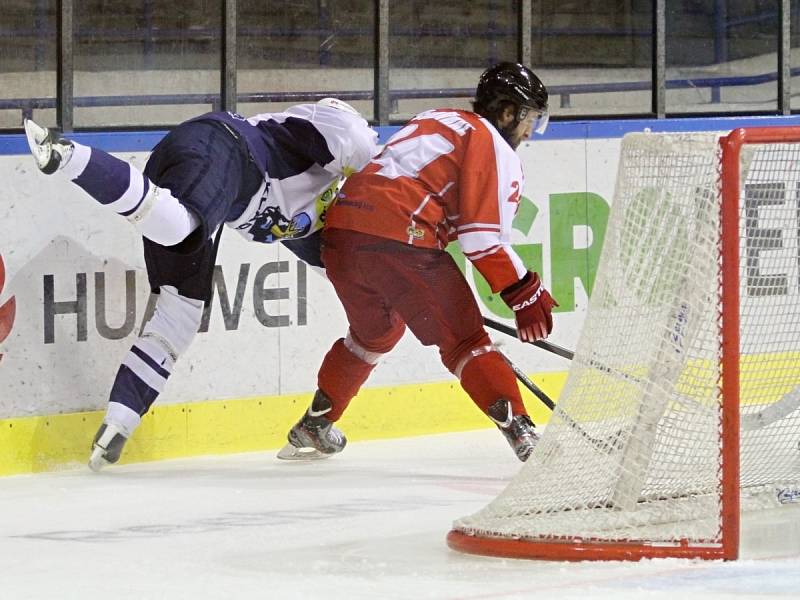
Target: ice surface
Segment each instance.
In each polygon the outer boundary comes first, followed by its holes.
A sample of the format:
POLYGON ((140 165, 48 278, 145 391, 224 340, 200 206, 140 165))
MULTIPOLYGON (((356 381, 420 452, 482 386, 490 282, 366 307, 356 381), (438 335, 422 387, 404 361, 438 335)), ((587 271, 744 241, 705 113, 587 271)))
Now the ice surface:
POLYGON ((723 563, 672 559, 626 563, 553 563, 484 558, 449 551, 444 539, 453 520, 481 508, 501 490, 520 465, 496 429, 475 432, 353 444, 331 460, 300 464, 278 461, 272 452, 112 467, 96 475, 83 466, 57 473, 0 478, 0 599, 9 599, 263 599, 407 599, 428 598, 455 600, 549 598, 611 599, 668 598, 675 600, 730 598, 800 598, 800 556, 723 563))

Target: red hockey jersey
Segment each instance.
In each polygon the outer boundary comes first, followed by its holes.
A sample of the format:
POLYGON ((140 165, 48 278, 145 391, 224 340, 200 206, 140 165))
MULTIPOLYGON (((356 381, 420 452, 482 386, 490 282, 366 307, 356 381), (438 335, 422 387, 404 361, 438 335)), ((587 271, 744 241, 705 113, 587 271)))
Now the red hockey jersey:
POLYGON ((457 239, 465 255, 487 280, 495 293, 525 276, 526 268, 510 244, 511 227, 524 183, 521 162, 516 153, 487 120, 472 112, 457 110, 439 109, 419 114, 389 140, 382 152, 363 169, 347 179, 334 206, 327 212, 326 227, 353 230, 426 248, 444 248, 450 240, 457 239))

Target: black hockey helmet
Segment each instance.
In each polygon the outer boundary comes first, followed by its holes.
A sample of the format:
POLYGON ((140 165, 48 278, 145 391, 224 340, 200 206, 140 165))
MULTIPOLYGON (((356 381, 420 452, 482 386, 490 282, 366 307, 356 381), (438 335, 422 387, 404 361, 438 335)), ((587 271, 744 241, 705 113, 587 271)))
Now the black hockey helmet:
POLYGON ((493 121, 497 119, 501 110, 510 102, 517 106, 516 123, 520 122, 531 109, 539 112, 541 116, 534 126, 534 132, 543 133, 548 121, 548 92, 541 80, 528 68, 521 64, 510 62, 501 62, 487 69, 481 76, 477 86, 474 104, 474 111, 493 121))

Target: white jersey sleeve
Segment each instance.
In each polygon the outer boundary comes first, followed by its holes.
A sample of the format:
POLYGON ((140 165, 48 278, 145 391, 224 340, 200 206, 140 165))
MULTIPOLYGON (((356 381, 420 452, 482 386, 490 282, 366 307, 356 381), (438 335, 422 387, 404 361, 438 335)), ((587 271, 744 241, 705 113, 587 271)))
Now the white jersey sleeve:
POLYGON ((237 230, 248 240, 265 243, 305 237, 323 227, 327 210, 335 199, 340 180, 364 167, 377 151, 377 135, 359 115, 328 106, 317 104, 300 104, 281 113, 257 115, 246 120, 247 128, 243 128, 256 163, 264 165, 264 181, 241 214, 226 224, 237 230))
POLYGON ((346 177, 362 169, 378 151, 377 134, 360 115, 353 114, 346 111, 319 104, 303 104, 289 108, 285 113, 309 120, 323 137, 333 158, 331 162, 323 166, 325 170, 336 176, 346 177))

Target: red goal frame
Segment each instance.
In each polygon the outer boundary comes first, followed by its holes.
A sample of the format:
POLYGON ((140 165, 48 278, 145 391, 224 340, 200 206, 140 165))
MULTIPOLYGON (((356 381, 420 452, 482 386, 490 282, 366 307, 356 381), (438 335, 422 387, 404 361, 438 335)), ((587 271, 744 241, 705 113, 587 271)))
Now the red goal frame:
POLYGON ((640 541, 624 542, 566 538, 562 541, 544 541, 471 535, 452 529, 447 536, 447 543, 450 548, 461 552, 501 557, 569 561, 594 560, 634 560, 671 557, 734 560, 738 558, 740 537, 740 440, 739 353, 740 349, 739 296, 739 234, 740 156, 743 146, 750 144, 800 142, 800 127, 779 126, 736 129, 720 139, 719 182, 721 197, 720 219, 721 239, 719 246, 720 272, 720 297, 721 373, 720 392, 722 396, 721 435, 721 520, 720 543, 698 545, 685 541, 676 544, 650 543, 640 541))

